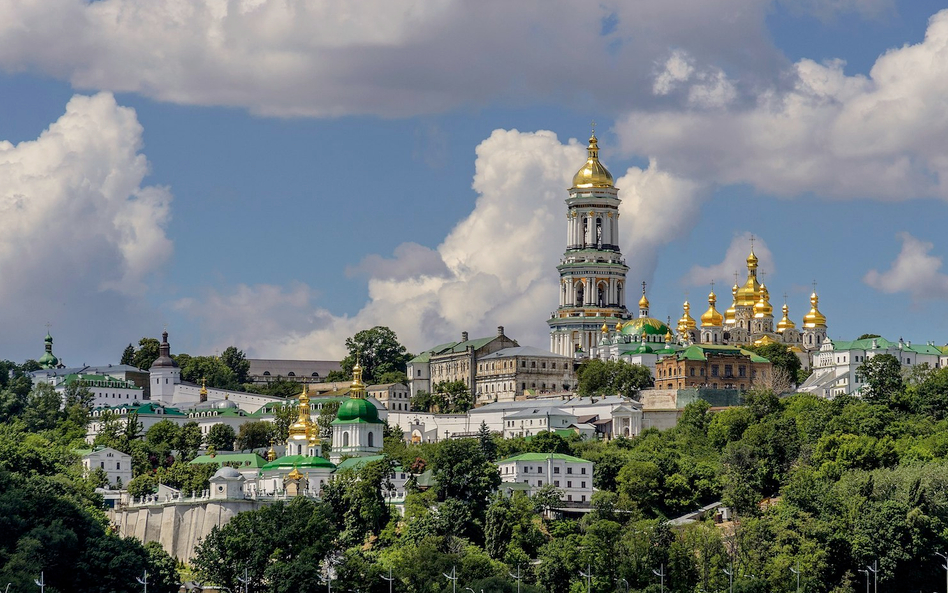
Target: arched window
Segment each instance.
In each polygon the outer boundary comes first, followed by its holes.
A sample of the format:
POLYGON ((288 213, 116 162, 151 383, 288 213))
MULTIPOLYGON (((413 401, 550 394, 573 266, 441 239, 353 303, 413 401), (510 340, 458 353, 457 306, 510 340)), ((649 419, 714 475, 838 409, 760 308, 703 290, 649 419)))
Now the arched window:
POLYGON ((623 304, 623 297, 622 290, 623 292, 623 287, 622 283, 618 283, 617 286, 617 301, 620 306, 623 304))
POLYGON ((343 432, 343 446, 348 448, 349 444, 349 433, 347 432, 343 432))
POLYGON ((296 376, 294 372, 290 371, 288 374, 288 377, 294 377, 296 376))
POLYGON ((603 307, 605 306, 605 285, 601 283, 597 285, 597 302, 598 306, 603 307))
POLYGON ((270 376, 270 372, 268 371, 264 371, 263 374, 263 376, 270 376))
POLYGON ((374 433, 369 431, 368 436, 368 447, 374 447, 374 433))
POLYGON ((311 377, 315 378, 319 378, 319 374, 317 372, 313 372, 311 376, 311 377))
POLYGON ((581 281, 576 284, 576 296, 575 305, 580 306, 584 303, 584 285, 581 281))

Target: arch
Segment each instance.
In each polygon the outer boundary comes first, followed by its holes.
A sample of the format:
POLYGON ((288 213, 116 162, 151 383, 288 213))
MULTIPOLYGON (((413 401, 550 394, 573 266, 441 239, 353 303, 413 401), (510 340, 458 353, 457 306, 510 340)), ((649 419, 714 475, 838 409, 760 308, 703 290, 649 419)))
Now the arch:
POLYGON ((269 376, 272 374, 268 371, 264 371, 263 374, 263 376, 269 376))
POLYGON ((576 306, 580 306, 584 304, 585 287, 583 282, 580 281, 575 284, 575 295, 576 295, 574 303, 576 306))
POLYGON ((374 448, 374 433, 369 431, 368 436, 368 447, 372 448, 373 446, 374 448))
POLYGON ((605 283, 601 282, 597 284, 597 305, 600 307, 604 307, 606 298, 606 290, 605 283))
POLYGON ((343 432, 343 446, 348 448, 349 444, 349 435, 348 431, 344 431, 346 432, 343 432))
POLYGON ((289 371, 287 375, 289 377, 294 377, 296 376, 294 372, 293 371, 289 371))
POLYGON ((311 375, 311 377, 315 378, 319 378, 320 376, 318 372, 313 372, 311 375))

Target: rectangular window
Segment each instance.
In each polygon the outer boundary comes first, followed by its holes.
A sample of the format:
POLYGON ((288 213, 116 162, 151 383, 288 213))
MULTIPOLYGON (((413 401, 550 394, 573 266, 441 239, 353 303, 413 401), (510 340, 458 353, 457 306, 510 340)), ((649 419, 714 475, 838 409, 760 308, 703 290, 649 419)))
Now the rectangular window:
POLYGON ((719 366, 717 365, 712 365, 711 368, 711 376, 713 377, 717 377, 719 373, 719 366))
POLYGON ((538 486, 542 487, 543 485, 543 480, 541 479, 542 480, 538 480, 537 485, 538 486))
POLYGON ((583 467, 581 469, 581 474, 585 474, 584 475, 588 472, 586 472, 586 469, 587 468, 583 467))
POLYGON ((586 487, 586 483, 587 482, 583 481, 581 483, 581 488, 585 489, 586 487))
POLYGON ((560 482, 561 481, 557 480, 553 482, 555 487, 559 487, 560 486, 560 482))
POLYGON ((693 377, 695 376, 695 369, 693 366, 690 370, 690 376, 693 377))
POLYGON ((573 474, 572 467, 567 467, 567 474, 573 474))
POLYGON ((553 470, 554 474, 559 474, 560 472, 560 467, 554 467, 553 470))
POLYGON ((104 469, 105 468, 105 464, 104 461, 102 462, 100 462, 100 468, 104 469))
POLYGON ((120 470, 120 462, 116 462, 116 470, 120 470))
POLYGON ((572 483, 571 481, 567 481, 567 488, 572 488, 572 483))
POLYGON ((740 366, 739 367, 739 376, 742 377, 746 377, 746 367, 742 365, 740 366))
POLYGON ((725 377, 732 377, 733 375, 733 369, 732 365, 725 365, 724 367, 725 377))

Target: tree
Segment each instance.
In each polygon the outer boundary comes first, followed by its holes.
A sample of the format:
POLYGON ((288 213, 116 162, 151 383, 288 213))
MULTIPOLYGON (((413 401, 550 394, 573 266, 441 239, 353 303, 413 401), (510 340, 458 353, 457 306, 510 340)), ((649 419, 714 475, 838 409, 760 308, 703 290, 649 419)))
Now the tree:
POLYGON ((240 425, 236 440, 238 450, 247 450, 263 448, 268 446, 271 439, 275 439, 275 427, 272 422, 264 421, 250 421, 240 425))
POLYGON ((409 380, 407 374, 403 371, 388 371, 377 378, 377 382, 381 384, 397 383, 408 384, 409 380))
POLYGON ((181 376, 182 380, 194 383, 200 383, 205 379, 207 387, 236 390, 239 386, 236 375, 219 357, 209 356, 191 356, 182 354, 175 357, 181 369, 181 376))
POLYGON ((863 398, 867 401, 884 404, 891 404, 904 390, 901 365, 898 359, 890 354, 882 354, 866 359, 856 370, 856 374, 865 385, 863 392, 863 398))
POLYGON ((443 381, 434 385, 434 391, 438 396, 439 401, 444 403, 438 407, 441 413, 452 413, 461 414, 465 413, 473 407, 473 403, 470 391, 465 383, 459 380, 453 381, 443 381))
MULTIPOLYGON (((289 427, 295 422, 298 417, 298 410, 296 406, 287 403, 286 405, 279 405, 273 408, 274 420, 274 439, 281 442, 285 442, 289 435, 289 427)), ((323 404, 323 409, 332 404, 323 404)), ((338 403, 335 403, 335 408, 338 409, 338 403)))
POLYGON ((181 426, 180 439, 177 447, 181 453, 181 457, 186 461, 190 461, 196 457, 198 451, 203 443, 203 436, 201 432, 200 427, 195 421, 190 421, 181 426))
POLYGON ((130 342, 123 352, 120 360, 120 364, 125 365, 134 365, 135 359, 135 348, 130 342))
POLYGON ((234 429, 228 425, 222 423, 213 425, 207 434, 206 439, 207 446, 212 446, 219 451, 233 451, 236 435, 234 429))
POLYGON ((382 377, 385 373, 397 371, 404 373, 407 369, 407 363, 412 357, 404 346, 399 343, 396 334, 390 328, 383 326, 377 326, 370 329, 361 331, 346 339, 345 344, 348 354, 341 362, 342 370, 348 380, 352 375, 352 370, 358 358, 359 363, 363 370, 363 378, 366 383, 378 383, 376 379, 382 377))
POLYGON ((164 550, 159 542, 153 541, 144 545, 148 558, 148 564, 149 590, 159 593, 178 593, 180 586, 176 561, 164 550))
POLYGON ((494 440, 494 436, 486 424, 483 420, 478 431, 477 439, 482 453, 487 460, 493 462, 497 460, 497 445, 494 440))
POLYGON ((220 357, 221 361, 230 369, 237 384, 247 383, 249 380, 249 373, 250 363, 246 358, 244 352, 233 346, 228 346, 222 353, 220 357))
POLYGON ((866 333, 861 335, 857 338, 859 340, 877 338, 882 337, 878 334, 870 333, 866 333))
POLYGON ((563 495, 563 491, 552 484, 548 483, 541 487, 531 496, 536 512, 543 514, 548 513, 554 509, 558 508, 561 504, 563 495))
POLYGON ((152 364, 160 356, 160 344, 157 339, 144 337, 139 342, 139 348, 135 353, 133 360, 133 366, 143 370, 149 370, 152 364))
POLYGON ((564 438, 554 432, 546 431, 542 431, 529 438, 529 450, 533 452, 542 453, 570 454, 570 449, 569 445, 564 438))
POLYGON ((578 394, 582 397, 587 397, 611 395, 619 395, 629 398, 635 397, 640 389, 653 385, 651 373, 647 367, 622 361, 603 361, 599 359, 590 359, 581 364, 578 370, 578 394))
POLYGON ((760 346, 748 346, 746 349, 754 352, 767 359, 772 363, 774 376, 780 375, 787 378, 790 383, 795 382, 802 365, 800 358, 787 345, 779 343, 774 343, 760 346))
POLYGON ((322 440, 324 451, 328 452, 332 442, 332 421, 336 418, 341 402, 328 402, 324 403, 317 418, 316 423, 319 430, 319 435, 322 440))
POLYGON ((61 418, 60 408, 63 401, 61 396, 52 385, 45 383, 38 383, 29 394, 23 419, 30 430, 35 432, 43 430, 50 430, 56 428, 61 418))
POLYGON ((411 397, 411 409, 414 411, 429 412, 435 409, 439 409, 444 406, 444 401, 439 395, 433 394, 425 390, 418 390, 415 395, 411 397))
POLYGON ((489 496, 500 484, 500 477, 495 466, 484 455, 477 440, 473 439, 455 439, 441 442, 433 457, 434 473, 439 499, 455 498, 472 504, 480 508, 484 507, 489 496))

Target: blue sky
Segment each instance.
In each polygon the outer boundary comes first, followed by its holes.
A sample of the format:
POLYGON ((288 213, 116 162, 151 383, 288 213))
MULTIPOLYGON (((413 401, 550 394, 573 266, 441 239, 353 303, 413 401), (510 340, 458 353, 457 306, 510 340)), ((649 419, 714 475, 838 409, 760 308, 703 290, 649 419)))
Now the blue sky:
POLYGON ((685 297, 701 312, 712 279, 722 302, 754 234, 775 306, 787 292, 792 317, 800 321, 815 279, 834 339, 875 331, 893 339, 947 342, 944 207, 948 192, 948 16, 937 3, 876 0, 731 0, 599 3, 360 3, 340 10, 336 3, 234 3, 47 0, 8 8, 0 26, 0 293, 0 358, 39 357, 46 323, 51 323, 57 352, 68 364, 115 362, 125 344, 168 328, 176 351, 210 354, 232 343, 258 357, 338 357, 345 337, 378 323, 392 326, 413 351, 465 332, 488 335, 500 324, 523 344, 548 345, 545 320, 556 299, 556 263, 563 249, 566 187, 583 157, 590 120, 597 120, 603 160, 618 179, 630 285, 647 280, 654 316, 678 318, 685 297))

